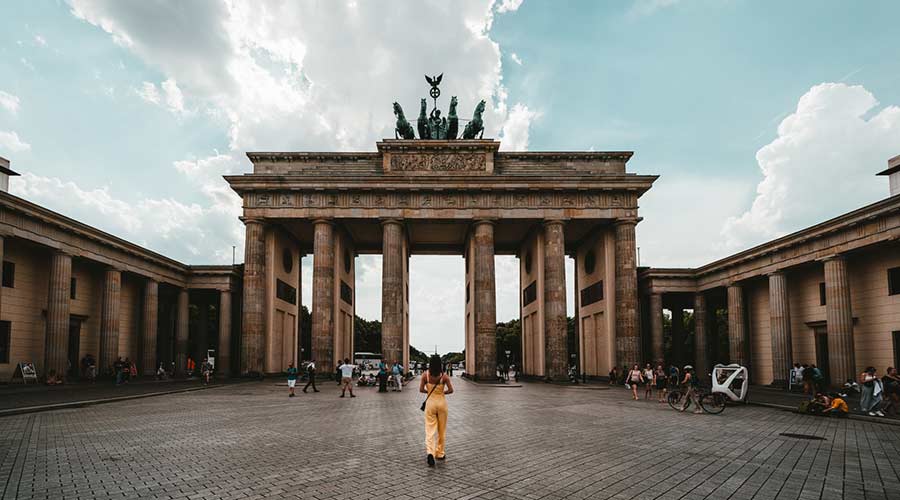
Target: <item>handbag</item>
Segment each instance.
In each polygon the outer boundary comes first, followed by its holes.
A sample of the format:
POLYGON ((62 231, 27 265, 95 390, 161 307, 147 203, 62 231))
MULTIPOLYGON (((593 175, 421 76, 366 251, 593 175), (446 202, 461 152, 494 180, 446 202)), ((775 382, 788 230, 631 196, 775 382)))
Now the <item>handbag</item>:
POLYGON ((424 412, 426 408, 426 404, 428 399, 429 399, 431 394, 433 393, 436 388, 438 384, 433 384, 432 388, 427 395, 426 398, 421 405, 420 410, 424 412))

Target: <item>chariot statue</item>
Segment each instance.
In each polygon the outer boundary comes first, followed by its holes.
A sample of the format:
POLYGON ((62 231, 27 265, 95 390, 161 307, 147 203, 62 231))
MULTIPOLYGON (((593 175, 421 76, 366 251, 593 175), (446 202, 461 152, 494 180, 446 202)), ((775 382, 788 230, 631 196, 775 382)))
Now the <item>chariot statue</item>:
MULTIPOLYGON (((399 103, 394 102, 393 107, 396 118, 395 139, 415 139, 417 133, 420 140, 454 140, 459 138, 459 118, 457 112, 458 103, 457 96, 451 96, 448 115, 442 118, 441 111, 437 107, 437 99, 440 95, 439 86, 442 80, 443 74, 435 76, 424 76, 431 87, 429 95, 434 101, 434 105, 429 113, 426 98, 422 98, 420 102, 420 109, 415 128, 408 122, 399 103)), ((485 100, 481 100, 475 109, 472 120, 469 120, 464 129, 462 135, 462 139, 469 139, 482 138, 484 130, 482 118, 486 104, 485 100)))

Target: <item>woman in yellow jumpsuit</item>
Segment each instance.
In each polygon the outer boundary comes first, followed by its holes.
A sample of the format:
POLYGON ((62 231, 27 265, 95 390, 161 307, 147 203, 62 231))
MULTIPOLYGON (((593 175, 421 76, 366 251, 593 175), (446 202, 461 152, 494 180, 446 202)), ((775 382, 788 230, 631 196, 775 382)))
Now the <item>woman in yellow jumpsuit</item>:
POLYGON ((434 467, 435 459, 440 460, 445 459, 445 440, 448 409, 445 395, 452 394, 454 390, 449 376, 443 372, 441 358, 434 354, 429 361, 429 368, 422 376, 419 389, 420 393, 431 394, 427 398, 425 410, 426 449, 428 465, 434 467))

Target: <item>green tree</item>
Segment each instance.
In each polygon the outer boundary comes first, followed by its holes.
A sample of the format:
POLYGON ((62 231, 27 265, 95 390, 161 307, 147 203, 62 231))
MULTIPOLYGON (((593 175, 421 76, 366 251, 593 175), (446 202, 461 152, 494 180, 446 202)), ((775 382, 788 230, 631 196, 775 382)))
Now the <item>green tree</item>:
POLYGON ((501 322, 497 323, 496 338, 496 358, 499 363, 507 363, 506 351, 510 351, 509 360, 510 363, 517 363, 521 353, 521 324, 519 319, 514 319, 507 322, 501 322))

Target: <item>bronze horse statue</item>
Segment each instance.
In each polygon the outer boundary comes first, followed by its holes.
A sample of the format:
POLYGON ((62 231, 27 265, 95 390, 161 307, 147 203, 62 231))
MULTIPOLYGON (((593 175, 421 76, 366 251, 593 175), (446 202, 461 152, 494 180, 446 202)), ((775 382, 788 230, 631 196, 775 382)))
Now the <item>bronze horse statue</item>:
POLYGON ((393 104, 393 109, 394 113, 397 118, 395 129, 395 139, 414 139, 415 137, 414 130, 405 117, 402 107, 395 101, 393 104))
POLYGON ((463 139, 475 139, 477 135, 480 140, 483 136, 484 130, 482 116, 485 110, 486 102, 482 99, 475 108, 473 118, 466 126, 463 133, 463 139))
POLYGON ((458 135, 458 127, 457 104, 457 97, 452 95, 450 102, 448 117, 449 124, 447 134, 447 139, 452 140, 457 139, 458 135))

